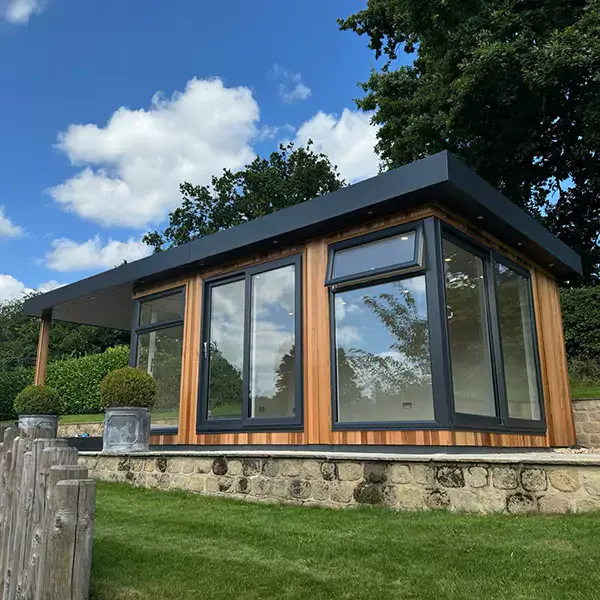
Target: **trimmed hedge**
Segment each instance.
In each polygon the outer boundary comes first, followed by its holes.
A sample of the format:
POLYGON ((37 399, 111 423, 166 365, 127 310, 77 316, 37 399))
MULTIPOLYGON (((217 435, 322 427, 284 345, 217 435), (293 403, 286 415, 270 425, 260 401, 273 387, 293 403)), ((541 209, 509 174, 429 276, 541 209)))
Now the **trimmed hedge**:
POLYGON ((561 289, 561 304, 563 315, 566 349, 569 359, 582 360, 600 360, 600 286, 588 286, 579 288, 561 289))
MULTIPOLYGON (((119 346, 114 348, 110 348, 103 353, 58 361, 49 364, 47 370, 46 384, 56 389, 62 399, 63 403, 60 414, 92 414, 102 412, 100 401, 100 382, 111 371, 127 366, 129 359, 129 348, 125 346, 119 346)), ((14 419, 16 416, 13 405, 17 394, 27 386, 33 384, 34 368, 20 368, 10 371, 0 372, 0 420, 14 419)))

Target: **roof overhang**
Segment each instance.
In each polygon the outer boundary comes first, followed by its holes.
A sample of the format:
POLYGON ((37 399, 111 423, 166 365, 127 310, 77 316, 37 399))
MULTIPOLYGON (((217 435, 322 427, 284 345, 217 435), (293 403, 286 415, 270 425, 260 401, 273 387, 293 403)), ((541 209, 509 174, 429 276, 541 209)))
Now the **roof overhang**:
POLYGON ((26 300, 24 309, 26 314, 36 316, 52 311, 53 319, 123 329, 130 329, 132 294, 135 285, 148 283, 194 270, 222 264, 277 245, 290 245, 374 218, 436 202, 457 215, 475 223, 508 245, 518 247, 520 251, 562 278, 581 273, 581 261, 579 255, 555 237, 538 222, 450 154, 443 152, 339 190, 243 224, 124 265, 26 300))

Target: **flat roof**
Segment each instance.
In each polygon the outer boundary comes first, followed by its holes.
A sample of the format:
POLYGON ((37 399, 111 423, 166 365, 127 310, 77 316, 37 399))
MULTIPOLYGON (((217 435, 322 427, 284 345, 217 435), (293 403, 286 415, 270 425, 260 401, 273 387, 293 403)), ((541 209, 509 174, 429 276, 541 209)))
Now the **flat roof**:
POLYGON ((276 244, 283 246, 290 245, 374 218, 433 203, 443 206, 453 213, 475 223, 510 246, 519 246, 519 251, 547 268, 560 278, 581 274, 581 261, 579 255, 553 235, 538 222, 448 152, 442 152, 333 192, 237 226, 152 255, 28 299, 24 306, 24 313, 35 317, 52 311, 53 319, 130 330, 133 286, 224 263, 259 252, 276 244))

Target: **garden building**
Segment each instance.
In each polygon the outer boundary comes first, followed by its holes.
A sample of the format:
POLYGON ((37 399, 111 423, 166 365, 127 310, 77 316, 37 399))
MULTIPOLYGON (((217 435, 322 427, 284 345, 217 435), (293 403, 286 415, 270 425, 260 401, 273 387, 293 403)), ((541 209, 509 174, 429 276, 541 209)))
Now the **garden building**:
POLYGON ((131 364, 151 373, 160 387, 156 415, 171 416, 171 425, 153 429, 152 444, 172 447, 208 446, 358 448, 421 446, 557 447, 575 444, 559 299, 559 282, 581 273, 580 257, 540 224, 446 152, 441 153, 340 190, 29 299, 24 306, 27 314, 42 317, 35 381, 43 383, 51 319, 131 330, 131 364))

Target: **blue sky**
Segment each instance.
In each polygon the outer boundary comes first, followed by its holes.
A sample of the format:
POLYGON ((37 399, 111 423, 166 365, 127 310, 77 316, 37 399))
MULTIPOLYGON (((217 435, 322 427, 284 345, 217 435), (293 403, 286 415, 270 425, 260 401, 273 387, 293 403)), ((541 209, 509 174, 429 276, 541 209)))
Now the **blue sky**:
POLYGON ((356 110, 353 99, 362 94, 356 83, 367 78, 375 62, 366 40, 337 29, 336 19, 361 9, 364 0, 282 1, 204 3, 187 0, 0 0, 0 75, 3 109, 0 113, 0 206, 0 300, 19 296, 25 290, 67 283, 145 255, 140 236, 164 223, 168 212, 179 204, 178 182, 206 183, 225 166, 236 169, 247 163, 256 153, 265 155, 281 141, 313 139, 318 149, 327 152, 349 182, 376 174, 379 163, 373 149, 376 133, 367 116, 356 110))

